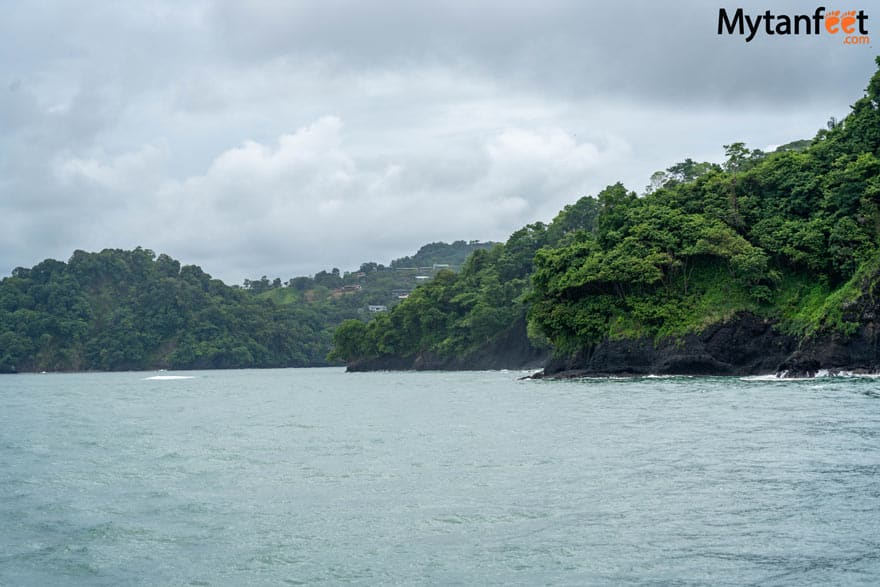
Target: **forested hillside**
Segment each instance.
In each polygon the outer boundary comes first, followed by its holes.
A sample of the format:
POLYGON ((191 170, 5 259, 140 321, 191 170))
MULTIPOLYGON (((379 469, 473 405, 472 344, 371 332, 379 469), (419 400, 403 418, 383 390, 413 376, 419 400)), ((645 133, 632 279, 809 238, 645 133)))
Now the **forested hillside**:
POLYGON ((281 307, 210 277, 195 265, 184 266, 164 254, 157 257, 151 250, 137 249, 133 251, 107 250, 97 253, 75 252, 67 264, 49 259, 30 269, 18 268, 0 283, 0 371, 66 370, 111 370, 157 368, 212 368, 304 365, 322 359, 321 330, 327 327, 318 316, 295 306, 281 307))
POLYGON ((432 267, 438 265, 462 266, 473 251, 492 248, 496 243, 489 242, 483 243, 476 241, 465 242, 460 240, 452 243, 436 242, 422 246, 415 255, 400 258, 391 262, 391 269, 406 268, 432 267))
POLYGON ((880 299, 880 72, 843 121, 832 120, 810 141, 794 141, 768 154, 736 142, 726 145, 723 165, 687 160, 655 174, 641 197, 618 183, 564 208, 550 224, 536 222, 517 231, 503 244, 471 242, 432 243, 386 267, 370 261, 354 271, 322 271, 310 277, 246 280, 243 287, 225 285, 202 271, 146 249, 76 252, 66 263, 49 259, 31 268, 19 268, 0 282, 0 371, 307 366, 345 360, 352 369, 522 367, 553 357, 548 370, 579 369, 591 372, 752 372, 778 366, 808 373, 823 365, 880 370, 880 327, 874 326, 880 299))
POLYGON ((421 358, 424 367, 474 367, 507 366, 506 356, 512 349, 495 350, 499 346, 510 346, 510 339, 523 339, 513 347, 532 347, 514 349, 511 361, 528 363, 542 355, 541 350, 549 347, 548 342, 539 336, 530 341, 526 337, 526 313, 535 253, 543 247, 562 245, 573 240, 578 233, 593 230, 598 206, 596 199, 586 197, 562 210, 549 226, 537 221, 513 233, 507 241, 492 248, 474 251, 459 272, 442 271, 431 281, 414 290, 410 296, 389 313, 380 315, 368 323, 358 320, 346 321, 334 335, 334 358, 346 359, 352 367, 377 358, 376 367, 391 368, 410 367, 413 359, 421 358), (387 363, 381 357, 394 357, 404 360, 387 363), (464 358, 447 364, 446 359, 464 358))
MULTIPOLYGON (((845 346, 847 337, 862 336, 876 355, 876 339, 868 310, 860 314, 850 311, 872 293, 880 275, 880 72, 843 122, 832 120, 807 144, 794 142, 768 155, 735 142, 725 146, 726 160, 721 166, 687 160, 655 175, 642 198, 617 183, 563 211, 549 226, 535 223, 515 233, 502 247, 475 253, 459 275, 443 274, 389 313, 368 324, 347 321, 335 334, 335 355, 354 365, 382 364, 382 357, 409 357, 416 365, 423 356, 452 357, 474 352, 527 316, 529 335, 534 344, 550 343, 559 361, 575 368, 592 362, 596 351, 616 341, 643 341, 651 341, 655 347, 707 343, 694 338, 714 326, 748 319, 748 324, 770 324, 778 354, 826 336, 845 346)), ((748 370, 762 363, 736 365, 737 360, 703 348, 689 359, 701 363, 697 370, 748 370)))
POLYGON ((132 251, 108 249, 95 254, 76 250, 67 263, 49 259, 31 268, 18 268, 0 282, 0 373, 25 371, 226 368, 252 367, 327 366, 332 332, 346 318, 368 319, 371 308, 381 312, 402 300, 423 280, 432 276, 440 269, 408 266, 411 260, 430 261, 454 268, 464 254, 493 244, 458 241, 450 245, 435 242, 422 248, 416 255, 398 260, 403 267, 395 269, 373 262, 364 263, 357 271, 320 271, 316 275, 296 277, 282 283, 281 278, 246 280, 243 287, 229 286, 193 265, 183 265, 166 255, 139 248, 132 251))

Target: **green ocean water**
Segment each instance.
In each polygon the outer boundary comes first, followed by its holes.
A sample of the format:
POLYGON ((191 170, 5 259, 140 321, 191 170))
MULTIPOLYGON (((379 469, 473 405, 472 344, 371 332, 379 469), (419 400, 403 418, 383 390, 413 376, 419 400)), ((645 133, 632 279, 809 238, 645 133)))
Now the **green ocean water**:
POLYGON ((826 378, 807 381, 757 381, 734 378, 661 378, 522 381, 515 372, 345 374, 340 368, 166 373, 59 374, 0 376, 0 585, 405 585, 409 584, 630 585, 880 585, 880 379, 826 378), (187 379, 150 379, 178 375, 187 379))

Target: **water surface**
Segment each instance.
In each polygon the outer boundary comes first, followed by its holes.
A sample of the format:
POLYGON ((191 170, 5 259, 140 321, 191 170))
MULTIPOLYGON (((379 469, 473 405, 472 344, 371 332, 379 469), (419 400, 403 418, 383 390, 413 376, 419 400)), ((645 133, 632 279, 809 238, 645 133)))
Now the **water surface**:
POLYGON ((340 369, 0 376, 0 585, 494 584, 877 585, 880 573, 880 382, 870 379, 837 378, 787 382, 745 381, 734 378, 659 378, 564 381, 519 381, 520 372, 344 374, 340 369))

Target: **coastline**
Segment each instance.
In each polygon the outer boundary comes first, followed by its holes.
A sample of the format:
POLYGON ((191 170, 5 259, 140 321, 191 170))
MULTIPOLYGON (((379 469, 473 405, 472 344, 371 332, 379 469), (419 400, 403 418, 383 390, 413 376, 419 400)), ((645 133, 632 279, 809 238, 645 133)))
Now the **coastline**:
POLYGON ((348 372, 411 370, 424 371, 485 370, 489 369, 538 370, 531 378, 566 379, 582 377, 642 377, 651 375, 710 376, 775 376, 781 379, 810 378, 827 374, 871 375, 880 372, 880 335, 873 321, 873 311, 866 308, 860 314, 859 327, 849 336, 831 332, 811 337, 800 338, 777 331, 777 322, 744 311, 725 322, 712 325, 700 333, 656 341, 650 338, 608 340, 567 357, 551 357, 549 351, 538 351, 522 339, 518 345, 487 347, 463 357, 441 357, 428 352, 406 357, 387 356, 351 362, 347 367, 348 372))

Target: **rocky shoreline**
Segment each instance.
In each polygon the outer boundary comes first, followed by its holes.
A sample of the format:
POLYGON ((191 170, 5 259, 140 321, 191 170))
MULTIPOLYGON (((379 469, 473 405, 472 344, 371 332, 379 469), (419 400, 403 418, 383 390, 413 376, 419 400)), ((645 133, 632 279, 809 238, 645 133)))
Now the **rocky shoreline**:
POLYGON ((698 335, 693 334, 680 338, 670 338, 657 341, 649 338, 614 340, 607 340, 572 357, 552 359, 544 368, 541 377, 572 377, 590 375, 632 376, 653 375, 749 375, 771 373, 797 348, 797 341, 792 337, 778 333, 773 324, 752 314, 743 314, 728 322, 711 326, 698 335))
POLYGON ((863 294, 841 307, 841 322, 852 326, 848 335, 826 329, 810 337, 800 338, 778 331, 776 322, 748 312, 741 312, 725 322, 712 325, 701 333, 657 341, 652 338, 607 340, 569 357, 552 357, 549 349, 537 349, 528 341, 525 320, 521 320, 494 340, 466 356, 446 358, 426 353, 410 357, 387 356, 348 364, 348 371, 403 370, 443 370, 542 369, 534 378, 571 378, 591 376, 701 375, 731 376, 774 375, 784 378, 810 378, 823 373, 880 374, 880 326, 876 323, 880 312, 880 271, 866 277, 860 288, 863 294))
POLYGON ((822 374, 880 374, 880 331, 875 323, 880 295, 875 298, 873 288, 868 288, 860 298, 844 309, 843 320, 857 326, 849 337, 832 331, 801 339, 777 331, 773 321, 765 320, 751 313, 741 313, 728 322, 711 326, 699 335, 688 335, 682 339, 661 341, 657 345, 650 339, 606 341, 588 351, 567 359, 552 359, 536 377, 541 378, 570 378, 587 376, 646 375, 760 375, 773 374, 781 378, 810 378, 822 374))
POLYGON ((571 378, 597 376, 689 375, 718 376, 742 376, 776 374, 779 378, 802 378, 824 373, 874 374, 880 372, 880 338, 873 319, 874 308, 864 303, 856 303, 849 311, 860 325, 853 335, 828 334, 801 340, 776 330, 776 322, 746 312, 739 314, 727 322, 710 326, 703 333, 657 341, 648 338, 638 339, 608 340, 568 358, 551 357, 549 351, 537 349, 528 343, 523 327, 512 330, 494 343, 463 357, 442 357, 428 353, 407 357, 388 356, 356 362, 348 366, 348 371, 418 370, 542 369, 533 378, 571 378))

